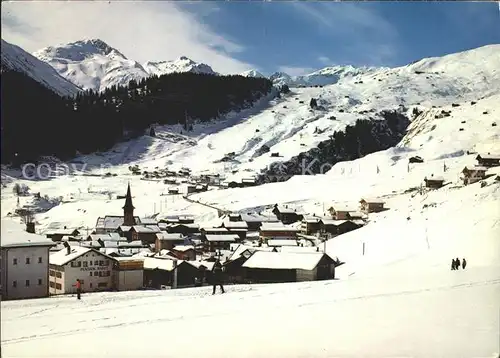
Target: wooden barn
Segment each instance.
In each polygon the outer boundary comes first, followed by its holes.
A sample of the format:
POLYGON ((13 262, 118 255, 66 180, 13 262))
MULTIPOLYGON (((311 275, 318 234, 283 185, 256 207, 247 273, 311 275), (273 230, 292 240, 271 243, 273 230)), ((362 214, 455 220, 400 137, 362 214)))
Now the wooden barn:
POLYGON ((378 199, 374 199, 362 198, 360 202, 361 211, 367 214, 370 213, 375 213, 383 211, 384 209, 385 202, 383 201, 378 199))
POLYGON ((442 187, 444 182, 444 178, 439 176, 437 177, 426 178, 424 179, 425 185, 426 187, 432 189, 438 189, 442 187))
POLYGON ((306 252, 302 253, 292 252, 274 252, 256 251, 250 256, 242 266, 245 270, 245 279, 250 282, 255 283, 299 282, 304 281, 326 280, 334 278, 335 268, 335 262, 331 257, 324 253, 318 252, 306 252))
POLYGON ((290 224, 294 223, 303 219, 303 214, 296 211, 296 210, 289 208, 286 205, 282 207, 278 206, 276 203, 272 211, 276 216, 278 220, 285 224, 290 224))
POLYGON ((500 166, 500 155, 492 155, 489 153, 485 155, 478 155, 476 158, 477 161, 479 166, 487 167, 487 168, 491 167, 500 166))
POLYGON ((475 183, 485 178, 486 176, 486 172, 489 168, 482 166, 475 166, 471 168, 465 167, 462 172, 462 177, 464 185, 467 185, 475 183))

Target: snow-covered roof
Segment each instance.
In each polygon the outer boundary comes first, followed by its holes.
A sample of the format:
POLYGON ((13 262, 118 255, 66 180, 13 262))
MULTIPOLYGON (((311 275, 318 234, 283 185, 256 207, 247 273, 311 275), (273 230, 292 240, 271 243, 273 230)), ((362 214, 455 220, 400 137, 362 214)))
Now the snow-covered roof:
POLYGON ((133 226, 128 226, 122 225, 117 228, 123 232, 128 232, 132 227, 133 226))
POLYGON ((25 231, 23 225, 9 220, 2 220, 1 223, 1 240, 0 238, 1 247, 13 247, 36 246, 55 246, 56 244, 51 240, 41 235, 29 233, 25 231))
POLYGON ((440 176, 432 176, 424 179, 427 181, 445 181, 444 177, 440 176))
POLYGON ((272 247, 268 247, 260 246, 262 247, 243 245, 245 244, 239 244, 234 250, 232 254, 229 258, 230 261, 233 261, 237 259, 241 256, 243 252, 247 251, 247 250, 253 253, 253 252, 258 251, 272 251, 273 249, 272 247))
POLYGON ((194 246, 192 245, 177 245, 173 247, 173 251, 174 250, 181 252, 184 252, 190 250, 194 250, 194 246))
POLYGON ((156 235, 159 240, 170 241, 182 241, 184 240, 184 236, 182 234, 178 233, 173 233, 159 232, 161 233, 157 233, 156 235))
POLYGON ((306 252, 302 253, 288 252, 273 252, 257 251, 241 266, 248 268, 257 268, 280 269, 292 269, 313 270, 322 258, 325 253, 316 253, 306 252))
POLYGON ((229 231, 225 228, 202 228, 201 230, 205 231, 206 233, 215 232, 227 232, 229 231))
POLYGON ((470 169, 467 165, 464 169, 465 172, 465 170, 474 171, 487 171, 489 168, 482 166, 472 166, 470 169))
POLYGON ((58 266, 62 266, 83 255, 91 251, 93 251, 99 254, 108 258, 108 259, 112 259, 111 257, 107 256, 99 251, 93 249, 88 247, 78 246, 71 246, 69 255, 66 248, 54 253, 49 256, 49 263, 58 266))
POLYGON ((248 229, 248 226, 246 222, 244 221, 230 221, 229 218, 226 220, 224 220, 223 224, 225 228, 232 229, 248 229))
POLYGON ((141 218, 140 221, 141 225, 157 225, 157 220, 152 218, 141 218))
POLYGON ((261 224, 260 231, 289 231, 293 232, 300 231, 300 229, 291 227, 285 225, 280 222, 266 222, 261 224))
POLYGON ((74 232, 78 233, 80 232, 76 229, 69 229, 60 228, 56 229, 53 229, 45 231, 45 235, 61 235, 68 236, 73 235, 74 232))
POLYGON ((148 226, 136 225, 131 228, 134 230, 138 233, 159 233, 161 232, 160 228, 156 225, 152 226, 148 226))
POLYGON ((234 234, 225 234, 221 235, 206 235, 206 237, 207 241, 212 242, 233 242, 238 240, 239 238, 239 236, 234 234))
POLYGON ((378 204, 385 204, 385 201, 384 201, 380 199, 374 198, 365 197, 361 199, 360 202, 365 202, 371 204, 373 203, 378 204))
POLYGON ((280 250, 281 252, 285 252, 304 253, 313 253, 320 252, 322 251, 320 247, 316 246, 282 246, 280 250))
POLYGON ((282 214, 292 214, 290 213, 299 214, 295 209, 294 209, 282 206, 276 206, 277 210, 282 214))
POLYGON ((482 158, 480 159, 495 160, 500 160, 500 154, 496 155, 497 154, 491 155, 493 154, 488 154, 482 155, 484 154, 479 154, 478 157, 482 158))
POLYGON ((279 246, 297 246, 297 241, 292 239, 271 239, 267 241, 267 245, 270 247, 279 246))
MULTIPOLYGON (((158 269, 167 271, 171 271, 174 270, 175 266, 175 261, 171 259, 167 258, 150 257, 146 257, 144 261, 144 269, 158 269)), ((177 266, 181 264, 184 260, 177 260, 177 266)))
POLYGON ((322 218, 311 216, 306 216, 308 217, 304 217, 302 221, 308 223, 319 223, 321 219, 322 218))
POLYGON ((245 213, 241 214, 241 220, 247 222, 247 223, 252 222, 279 222, 279 221, 274 215, 270 216, 265 216, 254 213, 245 213))
MULTIPOLYGON (((99 217, 96 224, 96 228, 111 229, 116 229, 124 224, 124 217, 122 216, 108 216, 108 215, 104 217, 99 217)), ((136 216, 134 218, 136 223, 139 224, 141 223, 140 217, 136 216)))

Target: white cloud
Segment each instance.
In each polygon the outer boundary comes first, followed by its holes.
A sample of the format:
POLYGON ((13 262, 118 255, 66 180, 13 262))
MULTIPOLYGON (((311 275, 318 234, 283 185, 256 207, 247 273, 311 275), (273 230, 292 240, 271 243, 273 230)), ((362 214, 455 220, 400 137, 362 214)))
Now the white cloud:
POLYGON ((47 46, 76 41, 85 38, 99 38, 131 59, 143 63, 148 60, 172 60, 181 56, 187 56, 195 61, 207 63, 217 71, 223 73, 236 73, 253 68, 254 66, 235 59, 230 55, 243 51, 245 47, 215 33, 207 26, 200 22, 204 16, 218 9, 212 5, 198 18, 193 14, 182 9, 173 2, 129 2, 113 1, 107 2, 87 1, 49 2, 15 1, 17 2, 2 2, 2 38, 31 52, 47 46))
POLYGON ((283 72, 291 76, 300 76, 305 75, 314 71, 315 69, 308 67, 302 67, 284 66, 280 66, 279 69, 280 72, 283 72))
POLYGON ((325 56, 319 56, 318 59, 319 62, 325 65, 332 65, 333 63, 333 61, 329 58, 325 56))

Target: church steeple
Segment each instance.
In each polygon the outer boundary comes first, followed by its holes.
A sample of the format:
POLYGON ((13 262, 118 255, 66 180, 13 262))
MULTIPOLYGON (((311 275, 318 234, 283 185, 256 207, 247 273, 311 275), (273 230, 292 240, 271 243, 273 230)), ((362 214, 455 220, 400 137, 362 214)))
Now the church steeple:
POLYGON ((131 226, 135 225, 134 210, 135 209, 132 203, 132 199, 130 187, 130 182, 128 185, 126 197, 125 202, 125 204, 123 208, 124 214, 124 221, 123 225, 127 226, 131 226))

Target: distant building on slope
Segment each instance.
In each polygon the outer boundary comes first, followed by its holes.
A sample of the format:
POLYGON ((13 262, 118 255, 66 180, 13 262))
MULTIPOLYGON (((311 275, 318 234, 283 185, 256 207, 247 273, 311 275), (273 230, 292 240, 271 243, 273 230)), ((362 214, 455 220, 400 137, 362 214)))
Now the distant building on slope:
POLYGON ((43 236, 23 231, 20 224, 19 229, 15 228, 15 224, 2 220, 1 235, 1 262, 0 266, 1 270, 0 274, 1 300, 47 297, 49 294, 48 274, 49 268, 49 249, 56 244, 49 239, 43 236))
POLYGON ((492 155, 489 153, 485 155, 478 155, 476 158, 477 161, 479 166, 487 167, 491 167, 500 166, 500 155, 492 155))
POLYGON ((465 167, 462 172, 462 177, 464 185, 467 185, 475 183, 485 178, 486 176, 486 172, 488 169, 487 167, 475 166, 471 168, 465 167))
POLYGON ((442 177, 433 177, 433 176, 430 178, 424 178, 425 185, 427 188, 434 189, 438 189, 442 187, 444 182, 444 178, 442 177))

